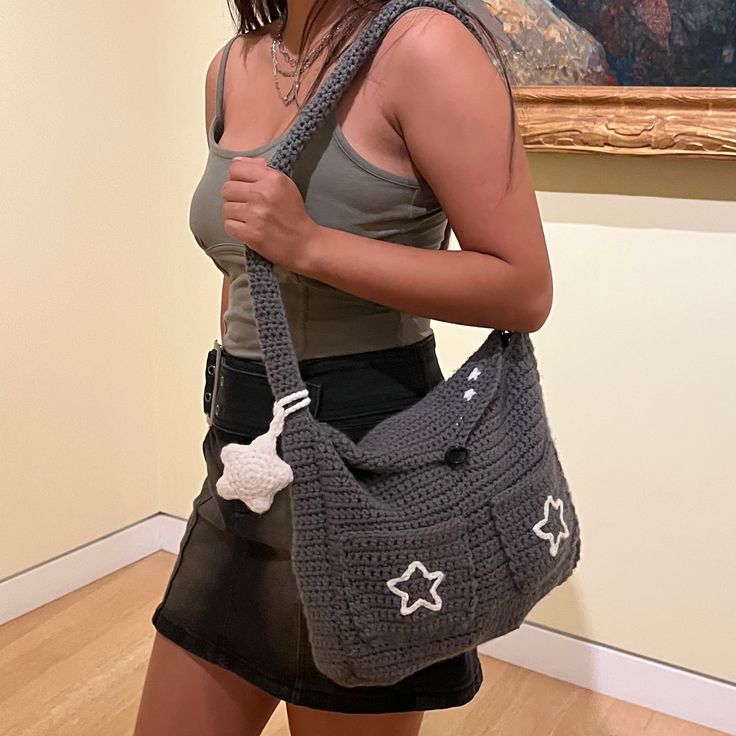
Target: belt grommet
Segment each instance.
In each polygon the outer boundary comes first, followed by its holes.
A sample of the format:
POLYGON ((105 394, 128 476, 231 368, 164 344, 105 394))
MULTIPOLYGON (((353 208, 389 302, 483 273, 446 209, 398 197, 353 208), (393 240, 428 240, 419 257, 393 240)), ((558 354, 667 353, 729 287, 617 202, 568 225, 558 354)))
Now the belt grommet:
POLYGON ((210 375, 214 374, 215 368, 216 367, 212 364, 207 367, 207 373, 210 375))
POLYGON ((211 400, 212 396, 212 393, 210 392, 206 392, 204 395, 205 400, 207 401, 211 400))

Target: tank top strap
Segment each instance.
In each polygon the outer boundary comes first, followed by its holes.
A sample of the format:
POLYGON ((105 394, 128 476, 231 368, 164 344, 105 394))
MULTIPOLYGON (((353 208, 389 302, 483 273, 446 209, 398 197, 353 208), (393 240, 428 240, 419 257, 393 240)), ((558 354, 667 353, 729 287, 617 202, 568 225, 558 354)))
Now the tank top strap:
POLYGON ((224 81, 225 69, 230 49, 233 43, 241 34, 237 34, 231 38, 223 48, 218 75, 216 91, 216 113, 215 115, 217 120, 222 120, 223 104, 224 81))

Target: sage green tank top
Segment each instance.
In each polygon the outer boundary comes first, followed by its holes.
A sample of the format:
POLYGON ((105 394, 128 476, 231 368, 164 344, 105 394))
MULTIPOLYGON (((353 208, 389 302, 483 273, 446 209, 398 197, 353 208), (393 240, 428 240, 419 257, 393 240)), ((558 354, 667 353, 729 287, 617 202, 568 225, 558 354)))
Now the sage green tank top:
MULTIPOLYGON (((347 142, 333 111, 303 149, 291 175, 303 197, 306 211, 318 224, 372 238, 425 249, 447 248, 450 225, 437 199, 425 180, 406 177, 382 169, 365 159, 347 142)), ((299 360, 390 348, 415 343, 431 333, 430 320, 368 301, 275 264, 273 270, 280 287, 291 334, 299 360)), ((235 35, 223 49, 216 90, 216 113, 208 133, 209 150, 204 172, 194 192, 190 208, 190 228, 198 244, 230 282, 228 306, 223 315, 222 345, 232 355, 253 359, 262 359, 248 283, 244 245, 232 239, 223 229, 221 191, 233 156, 265 157, 268 161, 288 131, 269 143, 247 151, 223 149, 217 141, 223 130, 222 106, 225 64, 235 35)))

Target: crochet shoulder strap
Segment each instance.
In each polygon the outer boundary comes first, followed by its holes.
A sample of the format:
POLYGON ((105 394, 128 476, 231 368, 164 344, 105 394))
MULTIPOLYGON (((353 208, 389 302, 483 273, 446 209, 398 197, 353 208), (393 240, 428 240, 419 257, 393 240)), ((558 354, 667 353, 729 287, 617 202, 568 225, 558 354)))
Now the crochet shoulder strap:
MULTIPOLYGON (((285 138, 271 158, 269 165, 289 176, 301 151, 335 106, 341 95, 362 65, 375 51, 394 20, 407 9, 416 6, 433 7, 448 12, 463 22, 481 43, 481 38, 468 15, 454 3, 447 0, 389 0, 344 53, 326 80, 305 105, 285 138)), ((301 377, 278 283, 272 272, 272 263, 253 250, 246 247, 246 260, 259 340, 261 347, 268 380, 276 400, 296 392, 305 391, 306 387, 301 377)))

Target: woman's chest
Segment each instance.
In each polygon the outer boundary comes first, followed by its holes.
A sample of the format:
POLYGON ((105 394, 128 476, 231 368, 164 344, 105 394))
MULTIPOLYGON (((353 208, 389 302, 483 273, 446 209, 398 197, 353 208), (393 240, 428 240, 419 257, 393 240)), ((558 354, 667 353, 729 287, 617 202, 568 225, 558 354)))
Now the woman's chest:
MULTIPOLYGON (((418 232, 433 224, 426 219, 441 215, 441 208, 433 193, 424 182, 383 169, 357 152, 346 139, 335 117, 331 116, 317 131, 300 153, 291 175, 303 198, 307 213, 321 225, 380 239, 391 239, 408 230, 418 232)), ((207 251, 230 244, 238 246, 223 228, 221 187, 228 178, 232 157, 210 146, 204 171, 193 193, 190 208, 190 228, 200 246, 207 251)), ((275 145, 266 150, 256 154, 270 160, 279 145, 275 145)))

